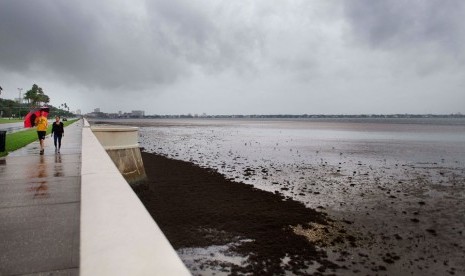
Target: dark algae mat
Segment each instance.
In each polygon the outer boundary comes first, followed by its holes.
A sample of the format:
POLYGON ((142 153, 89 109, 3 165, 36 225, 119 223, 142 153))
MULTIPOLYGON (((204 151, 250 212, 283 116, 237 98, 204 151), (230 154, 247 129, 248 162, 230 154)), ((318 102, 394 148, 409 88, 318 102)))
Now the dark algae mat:
POLYGON ((214 262, 209 265, 226 268, 229 274, 280 275, 285 273, 298 274, 307 274, 310 269, 315 276, 321 273, 328 274, 343 268, 327 259, 326 253, 302 235, 297 235, 292 228, 298 226, 306 229, 310 222, 326 226, 330 220, 325 214, 305 207, 302 203, 286 198, 279 194, 263 191, 246 184, 230 181, 215 171, 197 166, 192 163, 170 159, 159 155, 143 152, 142 155, 148 178, 147 182, 133 189, 141 200, 175 249, 190 247, 206 247, 214 245, 224 245, 234 243, 229 250, 231 254, 246 257, 246 261, 242 265, 214 262))

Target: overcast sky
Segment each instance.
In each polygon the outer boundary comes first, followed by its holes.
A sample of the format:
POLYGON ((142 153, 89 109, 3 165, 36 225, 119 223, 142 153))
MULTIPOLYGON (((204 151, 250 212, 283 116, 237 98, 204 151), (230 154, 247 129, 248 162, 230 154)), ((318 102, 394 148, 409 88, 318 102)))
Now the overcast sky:
POLYGON ((146 114, 297 114, 448 113, 465 112, 465 0, 393 1, 354 0, 350 1, 272 0, 248 1, 182 0, 1 0, 0 5, 0 85, 3 89, 2 98, 18 97, 18 88, 30 89, 35 82, 51 97, 51 104, 58 105, 65 102, 74 110, 89 112, 98 107, 105 112, 145 110, 146 114))

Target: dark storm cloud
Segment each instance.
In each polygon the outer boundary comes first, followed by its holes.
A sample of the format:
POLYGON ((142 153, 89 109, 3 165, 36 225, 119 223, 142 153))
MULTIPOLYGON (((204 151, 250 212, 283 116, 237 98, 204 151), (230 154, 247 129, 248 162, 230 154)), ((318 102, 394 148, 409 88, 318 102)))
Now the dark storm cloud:
POLYGON ((179 72, 179 64, 164 52, 158 51, 156 45, 146 46, 145 35, 132 19, 105 9, 105 5, 100 5, 85 1, 3 1, 0 5, 0 32, 1 36, 0 53, 1 66, 5 69, 25 73, 33 69, 44 72, 49 72, 65 79, 79 82, 83 85, 114 88, 147 81, 165 82, 173 80, 179 72))
POLYGON ((0 3, 1 61, 1 66, 8 70, 27 71, 35 64, 44 65, 51 65, 58 71, 63 70, 68 72, 70 67, 78 68, 86 63, 91 47, 88 43, 95 42, 96 33, 95 24, 95 18, 87 16, 80 16, 81 11, 78 7, 72 8, 57 2, 47 1, 43 2, 35 1, 4 1, 0 3))
POLYGON ((247 63, 248 47, 254 47, 256 39, 252 32, 242 31, 240 25, 233 26, 224 33, 221 24, 215 17, 215 13, 205 8, 201 9, 188 1, 136 1, 132 4, 141 8, 130 10, 124 8, 124 1, 120 1, 121 7, 113 7, 117 1, 3 1, 0 4, 0 65, 5 70, 26 73, 34 69, 55 75, 60 79, 77 82, 88 87, 125 88, 142 88, 158 83, 169 83, 175 81, 181 75, 189 74, 190 66, 197 65, 207 71, 213 72, 247 63))
POLYGON ((389 49, 412 47, 438 47, 446 54, 457 55, 463 58, 465 47, 465 26, 464 22, 465 14, 465 2, 461 0, 402 1, 398 0, 377 1, 365 0, 345 1, 345 9, 348 20, 352 27, 355 36, 371 46, 376 48, 389 49))
POLYGON ((255 108, 262 108, 264 113, 296 113, 393 112, 437 112, 462 110, 465 61, 465 2, 460 0, 437 1, 369 0, 340 1, 274 0, 232 1, 200 0, 1 0, 0 5, 0 83, 10 97, 16 94, 16 87, 27 87, 32 82, 39 82, 56 101, 63 102, 70 98, 82 106, 100 106, 109 110, 119 103, 121 109, 140 108, 142 96, 148 114, 162 108, 164 113, 203 112, 253 113, 255 108), (384 103, 378 102, 379 97, 387 97, 384 103), (340 100, 341 106, 334 105, 334 99, 340 100), (352 105, 343 105, 350 100, 352 105), (267 98, 267 105, 261 104, 267 98))
POLYGON ((176 0, 172 1, 146 1, 149 17, 150 35, 157 38, 173 55, 184 60, 190 64, 200 65, 207 71, 214 72, 228 68, 240 68, 251 65, 251 54, 256 54, 255 50, 261 43, 260 30, 257 30, 253 24, 242 20, 240 5, 226 4, 227 8, 221 7, 219 3, 199 2, 194 2, 186 0, 176 0))

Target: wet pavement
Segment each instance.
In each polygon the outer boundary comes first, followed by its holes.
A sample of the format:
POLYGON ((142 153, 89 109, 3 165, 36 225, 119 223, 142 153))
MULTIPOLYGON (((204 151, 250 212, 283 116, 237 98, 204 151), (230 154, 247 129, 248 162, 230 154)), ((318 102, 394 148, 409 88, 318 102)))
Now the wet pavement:
POLYGON ((52 139, 49 134, 45 140, 45 155, 39 155, 39 143, 35 142, 0 159, 0 275, 22 275, 26 274, 41 275, 79 275, 79 236, 80 220, 81 156, 82 122, 80 121, 66 127, 62 143, 61 153, 55 153, 52 139))
POLYGON ((24 130, 24 123, 22 122, 17 122, 13 123, 8 123, 0 124, 0 131, 7 131, 7 133, 11 133, 16 132, 22 130, 24 130))

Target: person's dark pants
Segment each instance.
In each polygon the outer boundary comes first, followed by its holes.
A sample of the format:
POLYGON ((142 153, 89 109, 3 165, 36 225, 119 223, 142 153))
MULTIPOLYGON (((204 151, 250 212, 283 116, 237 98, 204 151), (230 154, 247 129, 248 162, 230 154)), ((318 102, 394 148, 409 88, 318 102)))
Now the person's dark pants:
POLYGON ((40 140, 44 140, 46 135, 46 131, 37 131, 39 141, 40 140))
POLYGON ((55 148, 56 148, 60 149, 61 147, 62 134, 54 134, 54 142, 55 148), (57 145, 57 141, 58 143, 58 148, 57 145))

